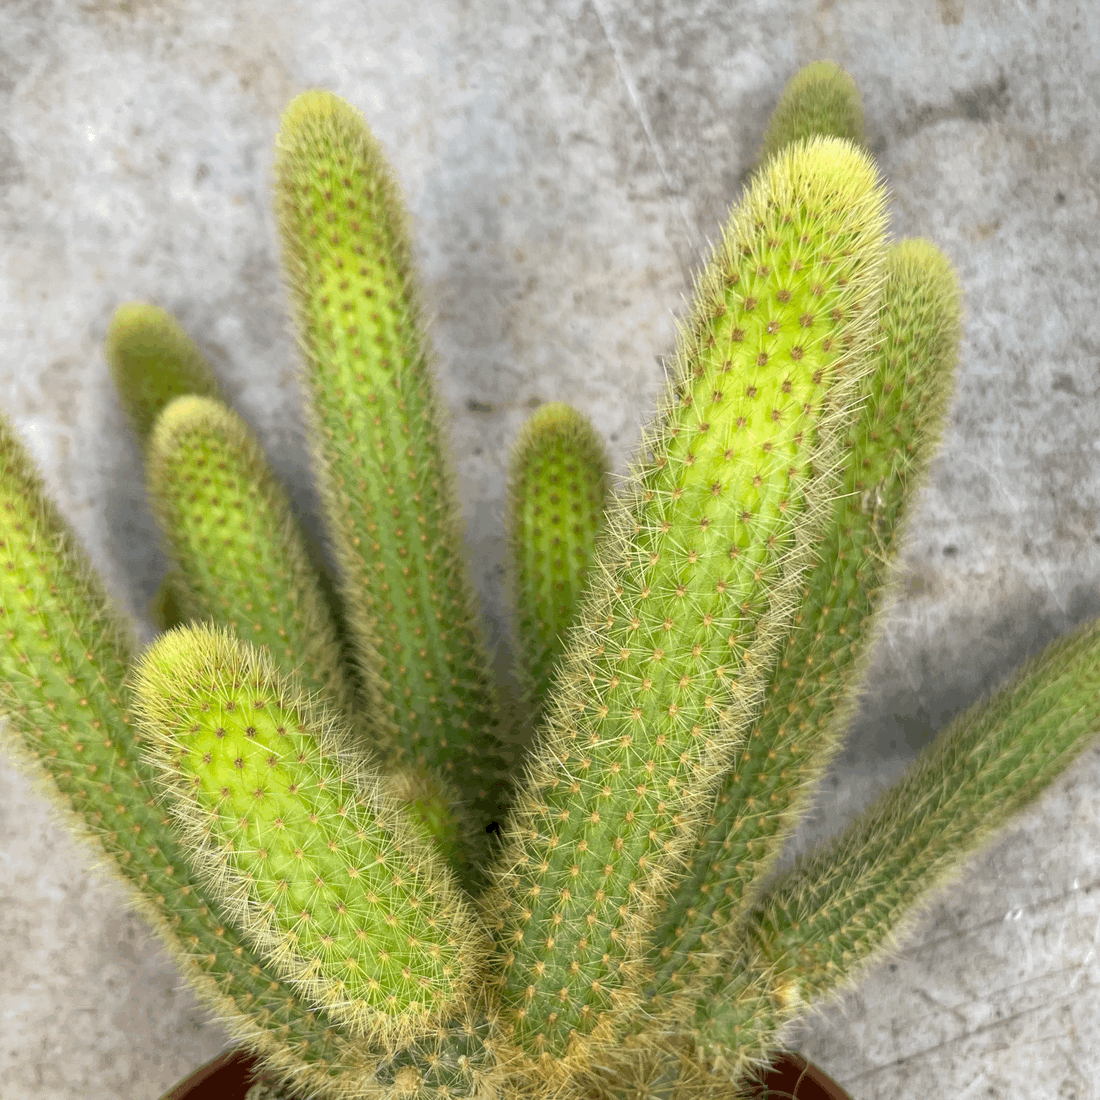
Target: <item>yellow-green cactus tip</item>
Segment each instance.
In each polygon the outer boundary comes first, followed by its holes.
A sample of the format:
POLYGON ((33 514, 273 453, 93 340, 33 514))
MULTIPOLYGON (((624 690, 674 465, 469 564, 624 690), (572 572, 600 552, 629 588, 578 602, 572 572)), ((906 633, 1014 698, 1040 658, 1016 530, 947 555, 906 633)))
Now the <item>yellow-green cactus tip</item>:
POLYGON ((864 118, 860 93, 852 77, 833 61, 821 60, 807 65, 790 79, 770 119, 764 138, 759 163, 763 164, 783 147, 799 140, 816 136, 831 136, 845 139, 860 147, 865 146, 864 118))
POLYGON ((175 397, 186 394, 198 394, 221 398, 222 390, 211 368, 194 342, 172 314, 153 304, 135 301, 122 304, 116 310, 108 327, 104 343, 104 352, 122 405, 138 438, 144 445, 161 410, 175 397))
POLYGON ((362 114, 345 100, 334 93, 325 89, 311 89, 296 95, 284 110, 281 117, 281 128, 285 129, 309 122, 315 122, 327 119, 352 119, 358 121, 362 120, 362 114))

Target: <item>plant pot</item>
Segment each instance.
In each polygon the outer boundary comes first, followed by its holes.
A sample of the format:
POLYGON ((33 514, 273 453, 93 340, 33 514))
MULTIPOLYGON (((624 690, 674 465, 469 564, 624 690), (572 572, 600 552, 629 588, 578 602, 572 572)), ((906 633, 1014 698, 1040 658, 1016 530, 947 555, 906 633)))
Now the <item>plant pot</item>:
POLYGON ((851 1095, 821 1070, 796 1053, 784 1052, 778 1055, 756 1091, 748 1093, 748 1100, 852 1100, 851 1095))
MULTIPOLYGON (((160 1100, 243 1100, 253 1081, 256 1065, 252 1056, 240 1047, 223 1054, 201 1067, 162 1096, 160 1100)), ((797 1054, 784 1052, 778 1055, 756 1091, 749 1094, 746 1100, 851 1100, 850 1095, 824 1073, 797 1054)))

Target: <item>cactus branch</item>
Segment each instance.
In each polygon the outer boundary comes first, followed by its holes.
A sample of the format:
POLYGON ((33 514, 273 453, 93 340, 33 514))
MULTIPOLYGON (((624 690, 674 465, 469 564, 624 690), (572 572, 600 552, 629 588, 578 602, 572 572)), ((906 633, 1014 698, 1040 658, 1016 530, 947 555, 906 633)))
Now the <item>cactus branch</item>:
POLYGON ((758 697, 761 676, 791 613, 809 546, 832 498, 837 432, 861 371, 880 289, 884 223, 883 193, 870 160, 842 140, 822 139, 793 148, 774 159, 735 215, 697 290, 695 308, 682 338, 669 396, 631 488, 618 507, 560 679, 555 707, 529 768, 527 786, 507 827, 496 896, 504 1001, 517 1043, 531 1054, 561 1060, 562 1071, 623 1030, 625 1014, 640 1004, 639 965, 654 900, 666 888, 758 697))
POLYGON ((137 706, 147 744, 197 872, 249 941, 317 1008, 339 1022, 348 1034, 397 1048, 458 1010, 482 975, 488 940, 434 847, 378 773, 373 773, 352 748, 343 724, 303 694, 295 679, 279 676, 268 652, 244 643, 225 630, 191 626, 167 634, 144 654, 136 670, 137 706))
POLYGON ((968 859, 1017 814, 1035 801, 1100 734, 1100 620, 1088 623, 1030 660, 1008 686, 966 711, 923 753, 903 778, 861 814, 840 837, 802 859, 769 888, 743 925, 725 937, 725 949, 713 956, 709 979, 695 989, 695 1037, 701 1052, 718 1066, 736 1074, 774 1050, 783 1025, 810 1007, 850 986, 865 968, 894 946, 932 894, 960 872, 968 859))
POLYGON ((538 723, 546 706, 554 669, 564 651, 565 637, 575 621, 607 505, 609 463, 602 440, 587 417, 564 403, 554 402, 542 406, 526 421, 512 451, 509 482, 509 512, 516 614, 517 677, 530 724, 538 723))
POLYGON ((888 597, 887 588, 911 500, 925 477, 940 440, 954 380, 961 331, 959 287, 948 259, 926 240, 898 242, 888 250, 873 370, 860 382, 860 413, 845 438, 842 486, 802 593, 801 606, 772 671, 763 706, 723 783, 718 799, 684 878, 678 883, 653 939, 661 948, 654 986, 659 993, 690 980, 697 964, 711 953, 715 930, 738 918, 775 862, 847 728, 888 597))

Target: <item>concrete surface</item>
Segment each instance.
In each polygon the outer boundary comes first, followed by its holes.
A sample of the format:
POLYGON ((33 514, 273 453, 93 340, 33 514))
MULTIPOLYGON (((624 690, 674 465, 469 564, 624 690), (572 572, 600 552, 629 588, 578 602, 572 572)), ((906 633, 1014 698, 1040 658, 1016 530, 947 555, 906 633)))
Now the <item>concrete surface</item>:
MULTIPOLYGON (((621 469, 655 395, 690 280, 754 156, 761 130, 785 80, 806 61, 828 56, 850 69, 865 95, 870 140, 893 189, 894 232, 932 237, 953 258, 965 288, 969 320, 952 423, 904 555, 905 587, 846 756, 824 790, 813 829, 829 832, 892 778, 948 719, 1047 641, 1100 609, 1100 313, 1097 309, 1100 6, 1038 0, 480 0, 311 0, 229 5, 200 0, 3 0, 0 20, 0 404, 32 448, 54 494, 123 605, 139 617, 165 568, 143 497, 139 457, 111 390, 100 344, 116 303, 145 297, 172 309, 200 342, 304 509, 314 515, 269 205, 269 169, 279 112, 299 89, 327 86, 364 109, 391 156, 413 212, 476 574, 496 641, 503 635, 501 492, 508 445, 532 404, 560 397, 579 405, 604 429, 621 469)), ((1083 1100, 1100 1095, 1100 813, 1100 752, 1094 751, 933 904, 893 961, 875 968, 851 997, 807 1023, 796 1043, 862 1100, 1083 1100)), ((226 1043, 118 889, 99 876, 25 776, 0 765, 0 1096, 4 1100, 151 1099, 226 1043)))

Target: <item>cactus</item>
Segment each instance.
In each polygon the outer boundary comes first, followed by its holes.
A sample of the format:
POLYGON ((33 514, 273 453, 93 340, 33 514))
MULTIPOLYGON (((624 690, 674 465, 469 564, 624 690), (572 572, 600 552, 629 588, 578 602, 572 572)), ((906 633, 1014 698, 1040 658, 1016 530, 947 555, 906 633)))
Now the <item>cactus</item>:
POLYGON ((959 342, 960 294, 948 261, 927 241, 887 244, 883 188, 863 141, 858 92, 836 66, 816 65, 793 79, 769 130, 761 165, 697 285, 664 398, 631 472, 609 501, 601 441, 579 413, 554 403, 532 417, 513 453, 510 506, 520 655, 518 696, 505 704, 489 674, 460 553, 461 535, 400 198, 380 150, 356 111, 327 92, 306 92, 288 107, 278 141, 276 201, 290 293, 304 353, 312 452, 339 575, 333 616, 283 490, 177 324, 152 307, 124 306, 113 323, 107 350, 147 458, 150 496, 175 564, 161 602, 174 626, 142 654, 44 490, 15 431, 0 416, 0 698, 9 750, 45 780, 73 826, 128 886, 187 977, 264 1069, 263 1095, 327 1100, 524 1100, 736 1097, 782 1043, 788 1022, 850 983, 903 933, 920 905, 1002 824, 1041 793, 1100 733, 1100 624, 1093 622, 1039 654, 1012 684, 964 715, 845 834, 775 878, 774 862, 844 731, 892 590, 891 566, 943 427, 959 342), (535 733, 525 761, 510 759, 504 714, 535 733))
MULTIPOLYGON (((104 342, 104 352, 122 406, 141 446, 146 449, 159 415, 173 400, 187 396, 203 396, 227 406, 228 400, 214 372, 199 349, 172 315, 148 303, 130 302, 117 307, 104 342)), ((149 618, 163 630, 187 621, 183 606, 188 579, 173 568, 168 573, 148 607, 149 618)), ((300 531, 327 605, 343 637, 343 615, 322 550, 304 527, 300 531)))
POLYGON ((824 60, 809 64, 797 73, 787 84, 766 129, 758 164, 763 165, 773 155, 791 143, 812 134, 843 138, 861 147, 865 144, 863 109, 860 94, 851 76, 833 62, 824 60))
POLYGON ((780 854, 781 848, 837 747, 854 709, 855 696, 870 647, 874 608, 889 598, 885 588, 900 540, 905 503, 924 478, 938 442, 951 390, 959 339, 961 302, 955 277, 946 259, 930 242, 910 239, 889 248, 873 370, 862 380, 860 413, 845 441, 843 482, 828 529, 803 587, 801 607, 772 671, 763 704, 724 782, 706 828, 700 832, 691 864, 669 900, 654 938, 663 956, 656 970, 656 986, 671 988, 687 980, 680 967, 695 968, 711 949, 707 941, 743 911, 780 854))
POLYGON ((427 832, 421 833, 380 774, 372 774, 349 748, 347 734, 292 682, 281 681, 267 652, 205 627, 169 632, 143 656, 136 670, 137 705, 172 812, 192 853, 191 859, 221 907, 262 955, 316 1008, 340 1023, 348 1033, 398 1046, 439 1021, 467 996, 489 942, 427 832))
POLYGON ((884 230, 883 196, 870 161, 839 140, 819 139, 776 158, 743 203, 698 285, 694 312, 684 331, 669 398, 648 441, 649 459, 634 472, 634 490, 613 514, 598 566, 606 580, 580 612, 580 624, 541 744, 531 756, 527 786, 513 808, 510 844, 498 873, 498 937, 507 950, 502 996, 516 1005, 514 1033, 522 1048, 561 1069, 622 1030, 622 1014, 637 1008, 637 967, 655 898, 681 857, 698 808, 709 799, 757 700, 759 679, 793 610, 793 592, 834 491, 837 414, 851 399, 877 306, 884 230))
POLYGON ((483 647, 461 551, 457 509, 422 328, 403 205, 379 148, 355 111, 332 95, 306 92, 286 109, 276 147, 276 203, 288 285, 306 365, 302 381, 308 394, 312 448, 326 509, 329 537, 335 549, 351 638, 373 710, 390 715, 409 758, 463 787, 473 809, 487 825, 496 818, 508 767, 507 752, 499 741, 500 707, 483 647))
POLYGON ((551 402, 538 409, 524 425, 512 451, 509 491, 509 512, 513 562, 519 689, 535 723, 545 708, 553 672, 563 653, 566 636, 574 621, 590 570, 607 503, 609 484, 609 464, 602 440, 585 415, 563 403, 551 402))

